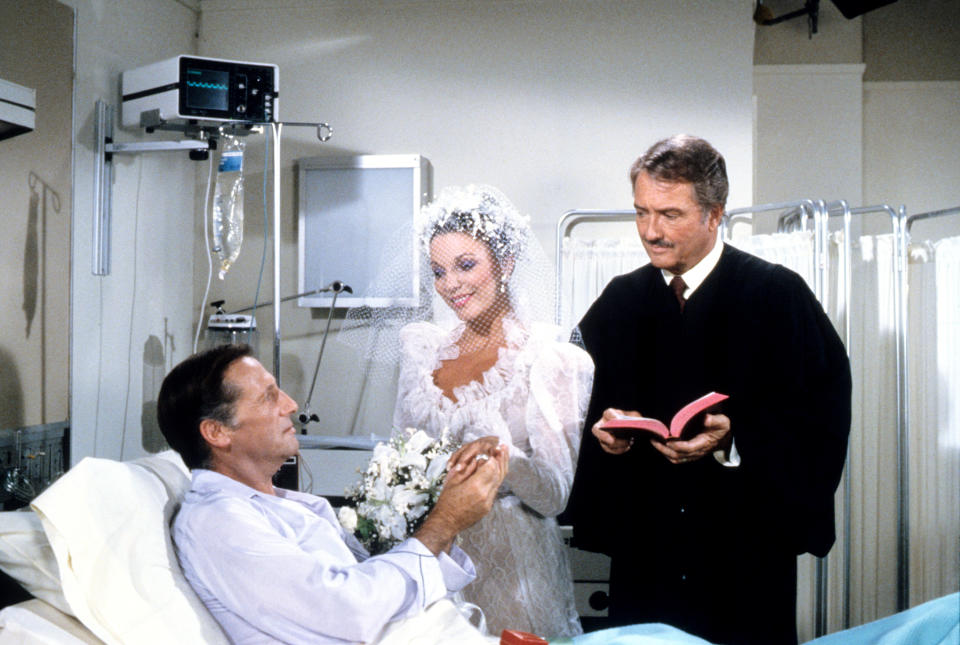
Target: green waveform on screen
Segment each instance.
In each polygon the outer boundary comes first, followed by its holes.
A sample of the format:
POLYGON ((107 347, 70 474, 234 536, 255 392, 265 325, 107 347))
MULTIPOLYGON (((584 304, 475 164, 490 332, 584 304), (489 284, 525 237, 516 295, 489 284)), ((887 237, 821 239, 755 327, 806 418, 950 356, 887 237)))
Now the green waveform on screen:
POLYGON ((188 87, 195 87, 204 89, 221 90, 227 90, 228 86, 223 84, 213 83, 208 83, 191 81, 187 81, 188 87))

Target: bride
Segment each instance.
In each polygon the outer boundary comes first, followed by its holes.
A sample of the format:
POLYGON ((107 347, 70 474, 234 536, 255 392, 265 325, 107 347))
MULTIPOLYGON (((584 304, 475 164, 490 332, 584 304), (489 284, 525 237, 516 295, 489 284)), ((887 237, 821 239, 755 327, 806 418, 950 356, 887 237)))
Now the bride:
POLYGON ((461 546, 475 562, 479 577, 464 590, 464 598, 482 608, 492 635, 508 627, 554 638, 582 633, 575 608, 568 562, 555 519, 566 505, 576 463, 582 424, 592 384, 593 366, 587 353, 561 339, 559 329, 546 323, 552 314, 553 283, 548 265, 527 221, 499 191, 487 186, 448 187, 422 211, 418 234, 440 303, 434 303, 432 319, 410 323, 400 330, 400 374, 393 428, 417 427, 437 437, 445 430, 462 443, 488 436, 492 447, 501 442, 510 448, 509 472, 492 511, 476 525, 461 534, 461 546))

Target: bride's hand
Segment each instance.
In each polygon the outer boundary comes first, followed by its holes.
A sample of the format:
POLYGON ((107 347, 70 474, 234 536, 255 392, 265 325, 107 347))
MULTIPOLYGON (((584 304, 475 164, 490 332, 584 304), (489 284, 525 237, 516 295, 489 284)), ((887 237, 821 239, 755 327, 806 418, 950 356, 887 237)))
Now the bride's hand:
POLYGON ((472 474, 478 466, 490 458, 498 456, 501 452, 508 453, 508 448, 500 443, 499 436, 486 436, 461 446, 448 460, 447 466, 451 476, 455 474, 460 479, 464 479, 472 474))

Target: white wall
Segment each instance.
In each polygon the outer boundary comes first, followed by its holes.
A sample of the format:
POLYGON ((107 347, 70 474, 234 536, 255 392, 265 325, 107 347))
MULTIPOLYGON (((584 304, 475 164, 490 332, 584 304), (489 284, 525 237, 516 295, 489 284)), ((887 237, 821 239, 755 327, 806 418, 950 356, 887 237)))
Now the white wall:
MULTIPOLYGON (((865 67, 861 64, 837 64, 833 65, 757 65, 754 69, 755 92, 757 105, 755 182, 753 203, 759 204, 791 201, 801 199, 847 200, 853 206, 861 204, 863 168, 862 159, 862 77, 865 67)), ((776 223, 773 217, 758 221, 755 230, 770 232, 776 223)))
MULTIPOLYGON (((657 139, 680 132, 694 133, 711 140, 726 157, 732 181, 731 203, 748 203, 752 194, 752 2, 675 2, 539 0, 472 2, 456 0, 370 1, 204 0, 200 46, 203 55, 277 63, 280 68, 280 115, 290 121, 328 120, 336 130, 330 144, 320 145, 310 132, 285 130, 283 145, 283 207, 282 294, 295 294, 296 277, 294 159, 318 154, 421 153, 434 163, 434 186, 481 181, 499 186, 532 220, 537 234, 552 258, 556 221, 570 208, 628 208, 632 202, 627 173, 630 163, 657 139)), ((324 412, 322 427, 312 431, 327 434, 388 432, 393 400, 392 387, 362 395, 355 357, 337 343, 328 343, 313 408, 324 412)), ((207 300, 223 297, 238 306, 252 302, 260 259, 262 138, 251 137, 247 183, 247 238, 238 263, 207 300)), ((283 306, 283 386, 298 401, 305 399, 327 313, 283 306)), ((270 312, 258 315, 264 342, 260 356, 270 363, 272 334, 270 312)), ((198 263, 198 299, 202 294, 206 268, 198 263)))
MULTIPOLYGON (((118 107, 117 119, 119 123, 119 74, 124 70, 195 49, 196 12, 175 0, 71 0, 65 3, 77 10, 77 72, 74 111, 74 189, 72 243, 71 457, 74 462, 87 455, 126 459, 142 454, 141 417, 147 427, 155 427, 153 403, 159 383, 156 377, 189 353, 192 315, 193 259, 190 246, 182 241, 193 236, 195 165, 182 153, 156 153, 152 156, 116 156, 113 196, 112 273, 102 278, 91 273, 93 205, 94 139, 93 123, 95 99, 101 98, 118 107)), ((116 129, 116 141, 130 141, 144 135, 116 129)))
POLYGON ((54 0, 31 0, 30 4, 0 0, 0 78, 36 91, 35 130, 0 141, 0 220, 4 223, 0 242, 0 338, 0 429, 62 421, 68 418, 69 279, 72 142, 71 138, 74 12, 54 0))
MULTIPOLYGON (((895 208, 905 203, 909 215, 960 206, 960 85, 958 81, 931 82, 880 82, 864 84, 864 198, 868 204, 887 204, 895 208)), ((916 223, 912 231, 914 238, 934 238, 960 234, 960 216, 916 223)))

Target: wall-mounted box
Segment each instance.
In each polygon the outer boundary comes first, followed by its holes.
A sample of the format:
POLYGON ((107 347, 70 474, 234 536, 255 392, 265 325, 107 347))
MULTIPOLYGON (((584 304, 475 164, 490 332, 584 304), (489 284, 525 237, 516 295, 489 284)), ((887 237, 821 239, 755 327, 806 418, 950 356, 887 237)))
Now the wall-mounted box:
MULTIPOLYGON (((298 159, 299 198, 298 207, 298 293, 315 290, 337 280, 352 286, 353 293, 342 292, 337 296, 336 307, 363 305, 373 307, 417 306, 420 283, 419 251, 414 240, 412 224, 422 205, 431 199, 432 169, 428 160, 420 155, 360 155, 298 159), (378 293, 365 293, 385 261, 399 266, 399 276, 391 290, 378 293), (399 231, 405 231, 409 234, 397 244, 399 231), (384 257, 387 248, 398 257, 384 257), (395 262, 406 257, 409 261, 395 262)), ((306 307, 330 307, 333 295, 325 293, 299 298, 298 305, 306 307)))
POLYGON ((35 127, 36 90, 0 79, 0 140, 32 131, 35 127))

